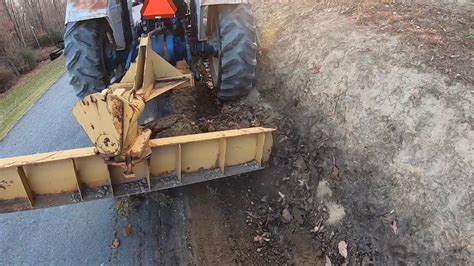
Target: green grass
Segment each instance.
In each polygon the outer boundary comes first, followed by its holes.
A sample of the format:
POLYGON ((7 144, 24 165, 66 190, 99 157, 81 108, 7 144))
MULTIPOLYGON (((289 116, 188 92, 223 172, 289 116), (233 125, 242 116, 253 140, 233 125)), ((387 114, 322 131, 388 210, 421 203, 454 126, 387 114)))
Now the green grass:
POLYGON ((16 85, 7 92, 0 96, 0 140, 4 138, 10 130, 17 122, 34 104, 47 90, 65 71, 65 64, 64 57, 60 57, 42 68, 28 77, 26 79, 22 84, 16 85))

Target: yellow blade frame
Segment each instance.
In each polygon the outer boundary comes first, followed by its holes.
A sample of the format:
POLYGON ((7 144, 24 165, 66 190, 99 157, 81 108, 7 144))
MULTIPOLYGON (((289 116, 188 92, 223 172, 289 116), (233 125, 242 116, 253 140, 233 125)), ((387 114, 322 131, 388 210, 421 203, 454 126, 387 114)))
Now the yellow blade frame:
POLYGON ((126 177, 120 167, 106 163, 103 157, 97 154, 92 147, 16 157, 12 158, 0 159, 0 213, 54 206, 87 201, 103 198, 117 197, 149 192, 196 183, 244 173, 262 169, 264 164, 269 160, 271 149, 273 142, 272 133, 273 129, 265 128, 249 128, 242 129, 155 139, 148 141, 152 151, 151 156, 133 166, 134 178, 126 177))

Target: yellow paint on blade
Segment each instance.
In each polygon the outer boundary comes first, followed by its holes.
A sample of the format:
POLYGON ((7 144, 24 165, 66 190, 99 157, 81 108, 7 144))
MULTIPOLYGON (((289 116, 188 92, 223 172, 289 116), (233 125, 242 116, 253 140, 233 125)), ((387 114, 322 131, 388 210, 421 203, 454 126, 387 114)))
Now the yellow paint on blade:
POLYGON ((38 207, 36 197, 40 196, 40 207, 59 205, 67 203, 71 193, 78 193, 81 199, 89 200, 96 198, 85 192, 89 189, 100 189, 104 186, 110 187, 111 196, 119 196, 138 192, 129 190, 122 185, 139 181, 143 182, 147 185, 138 191, 140 193, 205 181, 227 176, 229 171, 233 174, 237 174, 257 170, 269 159, 272 143, 272 128, 249 128, 243 129, 197 134, 150 140, 148 144, 151 149, 151 157, 136 163, 132 168, 132 173, 123 174, 125 170, 112 161, 108 162, 95 152, 94 148, 85 148, 10 158, 0 159, 0 212, 18 210, 12 207, 19 198, 31 202, 30 207, 38 207))

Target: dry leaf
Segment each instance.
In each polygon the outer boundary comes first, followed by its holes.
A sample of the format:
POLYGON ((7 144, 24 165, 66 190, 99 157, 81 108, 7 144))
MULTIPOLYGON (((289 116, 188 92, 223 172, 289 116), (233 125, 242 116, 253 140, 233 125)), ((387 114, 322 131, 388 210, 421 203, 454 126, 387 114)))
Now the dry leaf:
POLYGON ((347 258, 348 254, 347 247, 347 243, 344 241, 340 241, 338 244, 338 246, 339 254, 345 258, 347 258))
POLYGON ((120 244, 119 238, 118 240, 117 238, 113 240, 111 246, 111 248, 115 249, 119 248, 120 244))
POLYGON ((132 228, 131 224, 127 224, 123 229, 123 233, 125 237, 129 237, 132 233, 132 228))

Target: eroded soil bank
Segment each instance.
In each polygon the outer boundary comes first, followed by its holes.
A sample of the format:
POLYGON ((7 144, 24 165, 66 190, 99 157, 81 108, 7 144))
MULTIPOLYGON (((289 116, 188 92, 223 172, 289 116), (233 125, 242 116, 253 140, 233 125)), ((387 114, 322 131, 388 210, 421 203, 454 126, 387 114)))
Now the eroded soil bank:
MULTIPOLYGON (((261 51, 258 89, 263 99, 284 117, 280 125, 281 138, 292 140, 303 159, 309 172, 289 181, 304 183, 305 195, 313 200, 310 209, 318 209, 321 203, 328 209, 337 206, 344 208, 344 217, 332 225, 329 220, 322 221, 335 234, 323 238, 332 242, 330 249, 338 248, 333 243, 344 239, 348 244, 350 261, 363 261, 368 257, 380 263, 469 263, 473 249, 472 220, 472 185, 473 135, 472 131, 473 41, 467 37, 473 32, 472 4, 463 8, 443 7, 428 5, 374 5, 364 13, 347 6, 326 8, 318 3, 299 2, 277 5, 256 4, 261 51)), ((311 216, 310 226, 320 226, 320 221, 311 216)), ((277 152, 276 158, 289 156, 277 152)))

